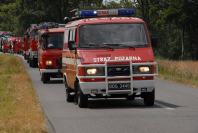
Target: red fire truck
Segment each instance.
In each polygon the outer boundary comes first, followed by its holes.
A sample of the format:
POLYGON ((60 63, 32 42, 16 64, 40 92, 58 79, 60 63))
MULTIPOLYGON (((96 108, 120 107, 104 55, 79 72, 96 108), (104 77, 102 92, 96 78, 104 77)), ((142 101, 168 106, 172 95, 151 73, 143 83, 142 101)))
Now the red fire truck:
POLYGON ((29 38, 28 34, 26 33, 28 32, 26 32, 23 39, 23 47, 22 45, 23 49, 23 55, 25 60, 29 61, 29 49, 30 47, 28 42, 29 38))
POLYGON ((4 38, 3 36, 2 45, 2 52, 5 53, 9 53, 11 48, 11 46, 9 44, 8 39, 12 36, 5 36, 4 38))
POLYGON ((8 42, 11 49, 10 48, 10 53, 19 54, 21 49, 21 42, 19 37, 10 37, 9 39, 8 37, 8 42))
POLYGON ((27 29, 29 48, 28 53, 28 57, 27 55, 28 59, 29 65, 31 67, 36 67, 38 63, 38 52, 37 39, 37 35, 38 25, 36 24, 31 24, 29 28, 27 29))
POLYGON ((46 83, 50 81, 50 78, 55 78, 62 77, 61 69, 62 65, 61 60, 62 62, 62 54, 63 40, 64 28, 52 28, 50 29, 43 29, 38 31, 38 35, 39 41, 38 46, 39 44, 38 57, 38 63, 39 69, 41 76, 41 81, 44 83, 46 83))
POLYGON ((22 53, 22 38, 21 37, 17 37, 16 40, 16 48, 15 53, 20 54, 22 53))
POLYGON ((3 53, 8 53, 10 48, 10 47, 7 41, 5 39, 2 46, 2 49, 3 53))
POLYGON ((155 96, 155 92, 154 77, 157 73, 157 65, 154 59, 153 51, 151 45, 151 40, 145 22, 141 19, 133 17, 134 13, 134 9, 112 9, 108 10, 85 10, 77 12, 78 16, 74 20, 70 20, 66 25, 64 35, 64 41, 62 63, 62 70, 64 77, 64 83, 66 87, 66 98, 69 102, 74 100, 80 107, 88 107, 88 98, 105 98, 124 97, 131 100, 137 97, 143 98, 145 106, 151 106, 154 104, 155 96))

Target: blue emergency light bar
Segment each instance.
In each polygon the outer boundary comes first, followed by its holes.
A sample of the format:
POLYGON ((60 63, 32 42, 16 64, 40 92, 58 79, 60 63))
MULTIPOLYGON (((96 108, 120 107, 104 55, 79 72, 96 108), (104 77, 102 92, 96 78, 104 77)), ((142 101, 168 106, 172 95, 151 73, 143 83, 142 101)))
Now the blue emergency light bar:
POLYGON ((122 8, 118 9, 112 9, 96 10, 85 10, 79 11, 78 17, 83 18, 99 17, 103 16, 104 17, 117 16, 121 16, 119 17, 124 16, 131 16, 135 14, 135 10, 132 8, 124 9, 126 8, 122 8))

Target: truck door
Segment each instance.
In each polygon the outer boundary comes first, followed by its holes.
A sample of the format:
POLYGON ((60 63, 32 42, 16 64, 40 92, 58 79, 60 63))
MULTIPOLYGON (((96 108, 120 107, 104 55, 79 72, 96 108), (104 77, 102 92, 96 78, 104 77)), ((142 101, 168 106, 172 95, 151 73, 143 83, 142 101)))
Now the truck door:
POLYGON ((66 50, 63 55, 63 61, 64 59, 63 64, 67 65, 64 68, 66 69, 64 70, 66 73, 67 83, 70 88, 74 88, 74 83, 76 79, 76 75, 77 71, 76 73, 77 69, 76 71, 77 66, 76 66, 77 61, 75 53, 76 53, 75 50, 69 50, 68 47, 68 42, 71 41, 75 41, 76 43, 76 29, 75 27, 71 27, 73 28, 66 29, 65 38, 68 40, 65 40, 64 44, 66 48, 66 50))

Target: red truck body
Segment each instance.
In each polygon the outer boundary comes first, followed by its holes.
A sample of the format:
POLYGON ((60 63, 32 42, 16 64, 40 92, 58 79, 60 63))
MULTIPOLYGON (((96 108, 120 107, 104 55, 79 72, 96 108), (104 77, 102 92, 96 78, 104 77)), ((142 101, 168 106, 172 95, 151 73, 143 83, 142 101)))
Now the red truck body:
POLYGON ((39 37, 39 41, 38 46, 39 44, 38 57, 38 62, 39 70, 41 74, 41 79, 43 83, 46 83, 50 81, 50 78, 62 77, 61 69, 62 65, 61 63, 62 55, 63 38, 64 28, 54 28, 50 29, 38 30, 39 37))
POLYGON ((64 35, 64 44, 62 62, 62 70, 64 77, 64 83, 66 87, 66 95, 67 101, 75 100, 80 107, 87 107, 89 98, 99 98, 103 97, 107 98, 120 97, 124 97, 128 99, 133 99, 136 97, 140 97, 144 99, 144 104, 151 107, 154 103, 155 95, 154 77, 157 73, 157 68, 151 44, 150 36, 145 22, 141 19, 127 16, 134 10, 130 9, 122 9, 114 10, 100 10, 96 11, 87 10, 76 13, 81 15, 79 19, 71 21, 66 24, 64 35), (125 16, 116 16, 116 13, 121 15, 128 14, 125 16), (110 16, 106 17, 109 12, 110 16), (88 18, 84 17, 88 14, 88 18), (101 15, 98 18, 97 15, 101 15))

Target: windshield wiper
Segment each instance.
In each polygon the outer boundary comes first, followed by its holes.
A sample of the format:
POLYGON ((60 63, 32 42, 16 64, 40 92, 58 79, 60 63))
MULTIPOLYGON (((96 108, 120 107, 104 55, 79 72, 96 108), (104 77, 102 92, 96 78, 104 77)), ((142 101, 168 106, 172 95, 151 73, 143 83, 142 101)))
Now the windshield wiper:
POLYGON ((87 44, 82 44, 84 45, 80 47, 83 48, 104 48, 113 49, 113 47, 106 44, 99 44, 93 43, 89 43, 87 44))
POLYGON ((135 44, 129 44, 123 43, 120 45, 125 47, 132 48, 140 48, 148 46, 146 44, 142 45, 137 45, 139 44, 133 45, 135 44))
POLYGON ((93 43, 89 43, 87 44, 82 44, 84 45, 80 44, 82 45, 81 48, 90 48, 91 46, 91 48, 96 47, 97 47, 97 44, 93 43))
POLYGON ((116 43, 102 43, 102 46, 100 47, 110 48, 111 49, 116 48, 122 46, 122 44, 116 43))

